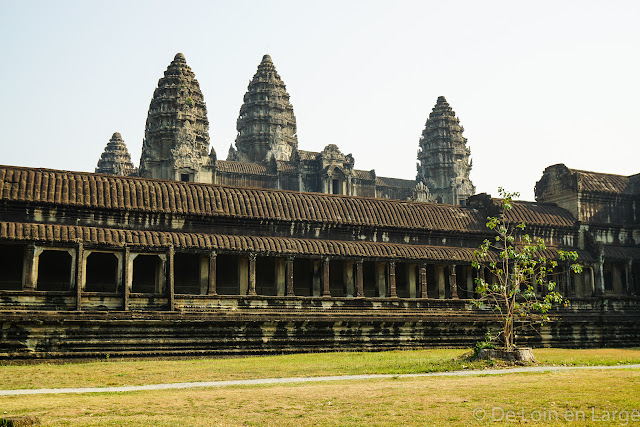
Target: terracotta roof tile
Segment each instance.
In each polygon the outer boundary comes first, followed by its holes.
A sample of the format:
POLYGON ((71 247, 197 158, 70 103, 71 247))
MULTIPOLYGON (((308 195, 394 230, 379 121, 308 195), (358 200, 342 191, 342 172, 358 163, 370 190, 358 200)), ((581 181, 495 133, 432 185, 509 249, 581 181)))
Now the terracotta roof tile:
POLYGON ((203 216, 223 216, 271 220, 320 222, 381 227, 453 231, 484 232, 485 217, 478 211, 469 207, 344 196, 338 196, 316 193, 302 193, 278 190, 238 188, 204 184, 125 177, 109 177, 97 174, 0 166, 0 200, 16 202, 32 202, 40 204, 64 204, 83 207, 174 214, 185 214, 203 216), (129 202, 123 206, 118 202, 118 198, 106 197, 104 184, 108 180, 122 185, 123 198, 129 202), (69 191, 69 181, 87 182, 82 191, 75 191, 75 201, 61 202, 62 194, 69 191), (209 193, 208 204, 193 203, 193 190, 209 193), (26 178, 22 180, 16 179, 24 172, 26 178))
POLYGON ((319 152, 315 152, 302 150, 298 150, 298 154, 300 158, 300 160, 307 161, 317 160, 319 158, 320 154, 319 152))
POLYGON ((512 205, 512 209, 506 211, 506 219, 508 222, 517 223, 523 222, 527 225, 542 225, 560 227, 573 227, 576 220, 570 212, 553 204, 547 204, 519 201, 515 201, 512 205))
POLYGON ((225 172, 242 174, 261 175, 274 175, 273 171, 272 171, 264 164, 258 163, 242 162, 230 161, 218 160, 216 163, 216 168, 220 171, 225 172))
POLYGON ((353 170, 354 177, 364 180, 374 180, 375 178, 375 174, 371 171, 357 170, 353 170))
POLYGON ((586 191, 605 193, 615 193, 617 194, 626 192, 629 187, 629 177, 625 176, 587 171, 573 169, 569 169, 578 176, 577 177, 579 188, 586 191))
POLYGON ((415 188, 416 182, 415 180, 409 180, 396 178, 382 177, 376 177, 376 185, 380 186, 384 186, 402 188, 407 188, 411 189, 415 188))

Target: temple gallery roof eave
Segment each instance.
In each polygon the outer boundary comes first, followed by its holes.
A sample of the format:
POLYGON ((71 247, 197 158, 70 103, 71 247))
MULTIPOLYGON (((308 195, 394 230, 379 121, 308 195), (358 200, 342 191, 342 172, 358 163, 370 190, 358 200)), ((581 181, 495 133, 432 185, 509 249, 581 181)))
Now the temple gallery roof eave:
MULTIPOLYGON (((34 242, 45 245, 76 245, 82 242, 88 249, 93 246, 101 248, 122 248, 127 247, 140 250, 163 250, 171 246, 178 250, 205 250, 210 251, 252 253, 269 256, 286 256, 290 255, 315 258, 329 256, 336 258, 351 258, 399 260, 410 260, 416 262, 457 262, 488 261, 498 259, 490 255, 481 259, 475 255, 475 248, 401 244, 377 242, 358 242, 335 240, 208 234, 200 233, 184 233, 163 231, 114 229, 97 227, 50 224, 20 223, 0 221, 0 240, 19 242, 34 242)), ((546 257, 556 257, 558 248, 552 247, 545 251, 546 257)), ((583 256, 591 257, 585 251, 583 256)))

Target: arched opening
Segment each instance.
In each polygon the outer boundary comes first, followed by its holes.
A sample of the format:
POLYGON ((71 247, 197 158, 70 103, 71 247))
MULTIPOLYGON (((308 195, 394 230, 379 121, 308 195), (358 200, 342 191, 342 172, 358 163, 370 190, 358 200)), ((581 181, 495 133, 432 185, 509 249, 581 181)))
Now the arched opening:
POLYGON ((22 278, 24 255, 24 247, 16 245, 0 245, 0 290, 22 290, 22 278))
POLYGON ((148 255, 140 254, 135 257, 133 261, 133 269, 132 292, 135 293, 158 293, 162 290, 160 289, 162 269, 162 263, 160 257, 156 255, 148 255))
POLYGON ((116 292, 118 281, 118 260, 115 254, 111 253, 91 252, 86 259, 86 274, 85 291, 90 292, 116 292))
POLYGON ((36 289, 44 291, 66 291, 71 289, 72 257, 67 251, 45 250, 39 255, 38 262, 38 277, 36 289))

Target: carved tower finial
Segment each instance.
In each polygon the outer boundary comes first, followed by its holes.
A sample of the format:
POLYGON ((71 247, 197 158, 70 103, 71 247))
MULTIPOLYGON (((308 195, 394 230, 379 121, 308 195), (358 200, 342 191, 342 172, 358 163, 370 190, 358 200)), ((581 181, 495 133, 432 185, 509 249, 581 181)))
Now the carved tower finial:
MULTIPOLYGON (((209 144, 209 124, 205 102, 194 73, 187 64, 183 54, 178 52, 159 81, 150 104, 146 125, 140 165, 140 175, 148 178, 196 180, 203 167, 210 163, 209 144)), ((213 150, 211 159, 216 157, 213 150)))
POLYGON ((475 188, 469 178, 471 164, 469 160, 470 150, 466 145, 467 139, 462 136, 464 130, 454 112, 444 97, 440 96, 427 121, 419 143, 417 181, 424 183, 427 187, 432 200, 452 204, 461 204, 470 196, 475 193, 475 188))
POLYGON ((119 132, 115 132, 107 144, 103 152, 95 170, 96 173, 110 174, 114 175, 127 176, 135 175, 137 170, 131 161, 131 158, 127 148, 119 132))
POLYGON ((249 84, 237 121, 236 156, 237 161, 252 162, 261 162, 273 159, 289 161, 293 152, 297 150, 297 136, 296 121, 285 85, 278 74, 269 55, 264 55, 255 75, 249 84))

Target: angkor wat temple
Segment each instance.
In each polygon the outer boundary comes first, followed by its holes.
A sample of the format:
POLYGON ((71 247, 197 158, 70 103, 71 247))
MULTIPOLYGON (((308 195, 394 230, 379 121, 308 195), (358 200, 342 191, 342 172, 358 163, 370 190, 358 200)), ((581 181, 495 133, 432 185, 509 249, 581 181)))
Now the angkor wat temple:
POLYGON ((554 321, 519 338, 532 345, 590 346, 637 345, 640 333, 640 175, 625 176, 574 170, 561 164, 548 167, 535 187, 536 202, 515 201, 513 209, 501 213, 499 201, 476 191, 469 178, 471 166, 462 127, 444 97, 439 97, 420 138, 416 180, 377 177, 374 171, 354 170, 354 157, 329 144, 321 153, 299 150, 295 117, 286 89, 268 54, 264 57, 246 92, 237 123, 238 134, 226 160, 218 160, 208 138, 209 123, 202 93, 182 54, 177 55, 160 80, 150 105, 139 169, 134 167, 120 133, 113 134, 93 174, 0 165, 0 358, 124 355, 250 353, 442 346, 470 346, 494 325, 491 313, 473 307, 474 279, 488 272, 471 268, 475 249, 493 233, 485 227, 486 217, 503 214, 507 223, 527 223, 527 233, 545 240, 547 258, 556 258, 558 249, 576 251, 584 270, 575 274, 562 262, 555 280, 571 304, 554 311, 554 321))

